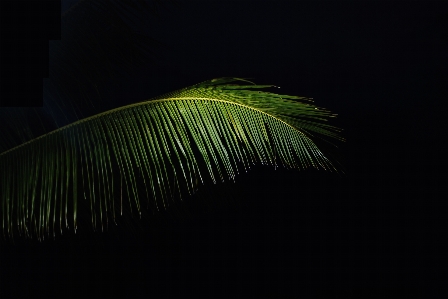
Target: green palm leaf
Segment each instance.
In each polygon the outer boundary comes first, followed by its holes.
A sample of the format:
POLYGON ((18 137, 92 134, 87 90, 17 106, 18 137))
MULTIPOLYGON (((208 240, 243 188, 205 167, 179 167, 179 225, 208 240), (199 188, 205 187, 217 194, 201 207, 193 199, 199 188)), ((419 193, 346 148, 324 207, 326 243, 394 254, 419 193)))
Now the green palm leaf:
POLYGON ((248 170, 255 163, 301 169, 312 167, 337 172, 336 167, 321 151, 312 140, 319 135, 341 139, 337 133, 341 130, 323 123, 330 117, 336 116, 325 109, 316 107, 309 98, 277 94, 258 90, 272 85, 257 85, 247 80, 235 78, 222 78, 208 81, 149 100, 115 109, 78 121, 4 152, 0 154, 0 194, 3 235, 12 237, 16 233, 27 236, 37 235, 39 239, 72 226, 76 232, 79 196, 90 204, 91 219, 94 229, 105 224, 122 212, 124 204, 140 213, 145 200, 148 206, 155 210, 166 209, 175 199, 196 192, 199 183, 234 180, 239 172, 248 170), (236 81, 244 82, 248 85, 230 84, 236 81), (123 195, 130 200, 123 204, 123 195))

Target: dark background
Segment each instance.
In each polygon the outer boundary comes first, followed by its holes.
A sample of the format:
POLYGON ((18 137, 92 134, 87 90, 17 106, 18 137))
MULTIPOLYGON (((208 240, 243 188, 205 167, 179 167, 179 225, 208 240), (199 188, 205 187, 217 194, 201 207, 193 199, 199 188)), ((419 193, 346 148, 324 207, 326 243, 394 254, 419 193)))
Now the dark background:
POLYGON ((70 293, 74 291, 100 296, 131 292, 138 298, 169 292, 209 294, 244 292, 270 294, 304 294, 306 298, 324 297, 343 298, 354 295, 372 299, 385 295, 443 298, 443 276, 446 271, 447 184, 444 128, 448 85, 448 6, 443 1, 342 1, 217 1, 185 1, 164 11, 151 30, 151 35, 169 45, 153 68, 142 67, 135 70, 133 77, 105 87, 111 94, 110 101, 116 105, 134 102, 209 79, 225 76, 248 77, 257 83, 279 85, 282 93, 313 97, 316 104, 339 114, 338 119, 332 122, 344 129, 345 143, 338 143, 340 159, 345 168, 346 176, 309 170, 303 172, 259 167, 237 178, 237 182, 211 186, 178 207, 188 209, 191 216, 171 211, 136 222, 128 216, 120 227, 107 233, 78 232, 42 242, 18 241, 14 244, 1 243, 1 298, 13 298, 20 291, 70 293))

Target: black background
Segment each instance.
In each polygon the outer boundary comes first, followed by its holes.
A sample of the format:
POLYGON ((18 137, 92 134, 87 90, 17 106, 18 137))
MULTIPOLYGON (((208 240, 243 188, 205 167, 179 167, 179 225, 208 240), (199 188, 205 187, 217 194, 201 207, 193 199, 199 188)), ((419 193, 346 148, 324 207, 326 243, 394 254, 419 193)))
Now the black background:
POLYGON ((116 102, 134 102, 209 79, 225 76, 250 77, 257 83, 279 85, 282 93, 313 97, 317 105, 328 108, 340 116, 332 123, 344 128, 345 143, 338 143, 338 151, 347 174, 343 176, 313 170, 299 171, 259 167, 237 178, 237 182, 206 187, 200 195, 186 199, 178 208, 187 207, 191 216, 170 211, 137 222, 127 217, 119 228, 106 233, 78 232, 42 242, 18 241, 14 244, 1 244, 1 298, 14 298, 20 292, 57 292, 61 295, 77 292, 100 296, 131 293, 138 297, 175 292, 182 294, 223 293, 304 294, 306 298, 324 297, 341 298, 354 295, 364 298, 377 298, 384 295, 443 298, 443 276, 446 271, 447 227, 445 132, 444 128, 448 82, 447 64, 448 42, 447 29, 448 9, 442 1, 345 2, 259 1, 191 1, 166 11, 155 24, 154 36, 170 44, 157 69, 137 69, 133 78, 110 86, 116 102))

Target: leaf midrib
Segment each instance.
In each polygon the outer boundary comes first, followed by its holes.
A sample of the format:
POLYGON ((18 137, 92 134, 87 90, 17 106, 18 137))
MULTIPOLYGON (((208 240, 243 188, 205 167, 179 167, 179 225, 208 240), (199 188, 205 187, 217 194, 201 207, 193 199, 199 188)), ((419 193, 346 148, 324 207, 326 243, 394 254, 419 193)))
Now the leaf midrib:
POLYGON ((298 132, 299 130, 281 119, 273 115, 251 106, 246 105, 226 100, 218 99, 214 98, 194 97, 176 97, 174 98, 167 98, 140 102, 116 108, 82 119, 69 124, 45 134, 12 148, 2 153, 0 153, 0 157, 8 153, 33 142, 50 135, 87 121, 109 114, 134 107, 145 105, 151 103, 163 102, 167 101, 180 100, 205 100, 226 103, 240 106, 246 108, 251 109, 264 114, 277 120, 285 124, 298 132))

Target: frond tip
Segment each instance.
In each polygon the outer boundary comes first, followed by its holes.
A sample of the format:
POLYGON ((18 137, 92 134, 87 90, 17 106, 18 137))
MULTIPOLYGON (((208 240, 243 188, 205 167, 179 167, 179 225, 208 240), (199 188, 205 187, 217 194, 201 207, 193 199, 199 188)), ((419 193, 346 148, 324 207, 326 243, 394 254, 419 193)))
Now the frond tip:
POLYGON ((149 100, 111 110, 73 123, 0 154, 0 194, 3 235, 12 237, 16 233, 27 236, 37 235, 41 239, 71 225, 76 231, 79 196, 83 197, 90 207, 90 215, 93 227, 108 225, 109 219, 115 219, 118 210, 123 210, 123 192, 128 200, 129 207, 141 213, 142 198, 147 198, 147 205, 155 210, 166 209, 175 198, 194 193, 199 183, 234 180, 240 171, 246 171, 256 163, 302 169, 310 167, 332 171, 338 170, 313 142, 314 134, 340 139, 338 129, 322 122, 335 115, 322 108, 314 106, 310 98, 276 94, 259 90, 272 85, 256 85, 248 80, 237 78, 220 78, 201 83, 149 100), (237 85, 238 81, 247 85, 237 85))

